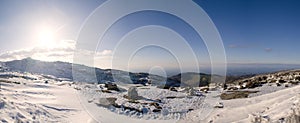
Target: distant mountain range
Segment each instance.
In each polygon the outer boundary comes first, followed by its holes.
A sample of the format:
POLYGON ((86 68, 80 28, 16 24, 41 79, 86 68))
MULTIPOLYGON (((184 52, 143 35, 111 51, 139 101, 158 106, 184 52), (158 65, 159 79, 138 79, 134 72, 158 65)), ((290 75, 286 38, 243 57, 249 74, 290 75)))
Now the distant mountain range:
MULTIPOLYGON (((33 73, 37 74, 50 75, 60 78, 68 79, 72 81, 83 82, 95 83, 116 82, 138 84, 142 84, 144 85, 149 84, 163 86, 168 88, 174 86, 178 87, 179 86, 205 86, 211 82, 211 75, 202 73, 194 73, 190 72, 186 73, 182 73, 167 78, 157 75, 146 73, 136 73, 119 70, 111 69, 103 69, 91 67, 83 65, 75 64, 64 62, 56 61, 58 62, 49 62, 41 61, 30 58, 26 58, 21 60, 16 60, 5 62, 0 62, 0 70, 5 71, 9 71, 26 72, 33 73)), ((214 75, 214 78, 222 79, 225 77, 214 75)))

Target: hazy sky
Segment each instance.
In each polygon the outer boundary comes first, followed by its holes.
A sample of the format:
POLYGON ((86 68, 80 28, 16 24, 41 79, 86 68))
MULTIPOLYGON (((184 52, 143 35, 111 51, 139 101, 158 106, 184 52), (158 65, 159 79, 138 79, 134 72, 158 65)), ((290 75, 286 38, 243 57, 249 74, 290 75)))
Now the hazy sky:
MULTIPOLYGON (((269 63, 298 64, 300 60, 299 52, 300 40, 300 1, 296 0, 195 0, 195 2, 205 10, 216 26, 222 38, 226 53, 228 63, 269 63)), ((1 60, 7 60, 18 59, 29 56, 43 60, 60 60, 72 62, 72 55, 80 28, 84 21, 104 0, 87 0, 89 1, 78 0, 0 0, 0 46, 1 60)), ((149 68, 146 66, 155 66, 176 67, 177 63, 176 58, 172 56, 172 52, 184 59, 189 59, 193 56, 189 53, 189 49, 182 48, 186 45, 178 42, 186 42, 192 49, 200 65, 205 65, 210 63, 210 57, 205 45, 202 40, 189 25, 180 19, 165 13, 153 11, 145 11, 134 14, 122 18, 112 26, 98 47, 95 57, 95 66, 105 68, 109 68, 111 59, 114 52, 114 48, 118 47, 120 51, 115 58, 121 62, 127 58, 122 58, 128 49, 132 49, 135 44, 160 40, 164 40, 175 51, 169 52, 165 49, 154 46, 149 46, 137 52, 128 64, 139 69, 149 68), (121 37, 133 28, 147 25, 157 25, 167 27, 172 30, 176 30, 186 41, 174 39, 173 32, 165 29, 153 26, 148 27, 125 37, 121 37), (167 35, 155 36, 150 31, 155 29, 157 35, 164 33, 167 35), (123 48, 118 46, 123 43, 123 48), (125 41, 120 42, 121 39, 125 41), (172 40, 174 42, 167 42, 172 40)), ((189 64, 189 60, 186 60, 187 68, 190 68, 189 64)), ((95 51, 91 51, 86 54, 93 54, 95 51)), ((171 6, 171 3, 165 6, 171 6)), ((101 23, 101 17, 98 22, 101 23)))

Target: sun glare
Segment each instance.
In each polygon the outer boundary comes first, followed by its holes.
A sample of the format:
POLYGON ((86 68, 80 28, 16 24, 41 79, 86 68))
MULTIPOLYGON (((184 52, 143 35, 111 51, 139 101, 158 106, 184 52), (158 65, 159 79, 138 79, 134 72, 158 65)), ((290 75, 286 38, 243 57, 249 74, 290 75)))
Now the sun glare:
POLYGON ((43 26, 43 28, 42 26, 39 30, 38 28, 38 46, 43 47, 50 48, 54 46, 55 46, 55 31, 48 27, 43 26))

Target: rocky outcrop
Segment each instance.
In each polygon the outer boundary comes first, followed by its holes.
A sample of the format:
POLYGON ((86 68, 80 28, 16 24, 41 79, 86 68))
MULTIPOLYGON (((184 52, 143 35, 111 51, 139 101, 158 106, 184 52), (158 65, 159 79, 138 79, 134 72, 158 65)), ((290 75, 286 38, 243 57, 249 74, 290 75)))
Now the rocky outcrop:
POLYGON ((6 103, 2 100, 0 100, 0 109, 4 108, 5 104, 6 103))
POLYGON ((133 100, 137 100, 141 98, 140 97, 138 94, 137 89, 136 87, 130 87, 128 90, 128 98, 133 100))
POLYGON ((117 105, 115 101, 117 100, 117 98, 111 97, 107 98, 101 98, 97 101, 99 102, 96 102, 97 105, 108 108, 108 107, 112 106, 116 106, 117 105))
MULTIPOLYGON (((227 87, 223 89, 231 90, 235 90, 238 88, 234 88, 238 86, 240 87, 237 89, 246 89, 259 87, 267 83, 274 83, 278 86, 285 85, 286 83, 290 83, 292 85, 298 85, 300 82, 300 70, 291 70, 287 71, 282 71, 274 73, 257 75, 258 76, 254 76, 247 78, 238 79, 230 83, 234 83, 229 87, 227 87)), ((228 84, 229 82, 226 82, 228 86, 228 84)))
POLYGON ((247 98, 248 97, 250 93, 256 93, 259 91, 229 91, 231 92, 226 92, 221 94, 220 97, 222 100, 227 100, 241 98, 247 98))
POLYGON ((217 103, 214 107, 215 108, 224 108, 224 104, 221 102, 217 103))
POLYGON ((111 90, 120 91, 118 87, 117 88, 117 84, 109 82, 104 84, 106 85, 104 87, 108 88, 107 89, 107 90, 111 90))
POLYGON ((145 85, 150 84, 158 85, 167 78, 160 76, 147 73, 133 73, 126 71, 119 70, 113 69, 102 69, 78 64, 74 64, 65 62, 49 62, 41 61, 30 58, 24 58, 26 59, 4 62, 0 62, 0 71, 9 71, 26 72, 39 74, 55 76, 55 78, 62 78, 67 79, 71 81, 81 82, 94 83, 102 84, 106 82, 120 82, 134 84, 141 84, 145 85))

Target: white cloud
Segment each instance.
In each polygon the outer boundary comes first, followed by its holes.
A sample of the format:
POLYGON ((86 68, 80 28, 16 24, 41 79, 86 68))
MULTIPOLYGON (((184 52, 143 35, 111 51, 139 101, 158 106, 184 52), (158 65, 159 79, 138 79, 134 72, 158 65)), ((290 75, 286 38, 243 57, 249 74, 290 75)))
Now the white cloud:
POLYGON ((34 59, 45 61, 61 61, 73 63, 74 55, 75 51, 80 53, 81 55, 79 56, 85 56, 92 57, 94 61, 83 62, 82 64, 98 67, 105 68, 109 68, 111 65, 112 51, 110 50, 104 50, 100 52, 89 51, 85 50, 76 50, 75 47, 76 42, 72 40, 64 40, 56 43, 58 44, 54 47, 41 47, 37 46, 32 48, 23 49, 19 50, 11 51, 0 54, 0 61, 7 61, 24 59, 25 58, 30 57, 34 59), (89 64, 88 62, 93 63, 95 64, 89 64))
POLYGON ((105 50, 101 52, 100 51, 100 55, 111 55, 112 54, 112 50, 105 50))
POLYGON ((97 52, 93 55, 96 57, 110 56, 112 55, 112 50, 104 50, 100 52, 97 52))

